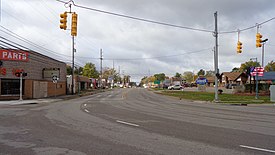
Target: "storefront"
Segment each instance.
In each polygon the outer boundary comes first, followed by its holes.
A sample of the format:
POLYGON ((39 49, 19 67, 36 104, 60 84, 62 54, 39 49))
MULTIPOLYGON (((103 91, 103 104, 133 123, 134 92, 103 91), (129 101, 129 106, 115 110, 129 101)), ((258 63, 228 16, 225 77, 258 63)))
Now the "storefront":
POLYGON ((0 100, 19 99, 20 91, 20 75, 22 78, 22 94, 23 99, 41 98, 62 95, 66 95, 66 65, 65 63, 46 56, 33 51, 29 51, 9 49, 0 49, 0 92, 0 100))

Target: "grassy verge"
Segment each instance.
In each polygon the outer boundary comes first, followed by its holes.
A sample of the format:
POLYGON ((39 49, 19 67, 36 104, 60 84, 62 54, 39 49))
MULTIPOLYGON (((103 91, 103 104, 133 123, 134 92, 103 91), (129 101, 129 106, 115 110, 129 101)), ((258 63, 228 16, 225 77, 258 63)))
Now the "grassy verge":
MULTIPOLYGON (((177 97, 180 99, 196 100, 201 101, 213 101, 215 97, 215 95, 214 93, 206 92, 200 92, 182 91, 157 91, 161 94, 170 96, 177 97)), ((273 103, 271 102, 270 101, 270 97, 268 96, 260 96, 258 100, 255 99, 255 96, 236 95, 234 94, 221 94, 220 96, 219 94, 219 99, 221 102, 228 103, 248 103, 246 104, 255 103, 260 103, 258 104, 265 103, 273 103)))

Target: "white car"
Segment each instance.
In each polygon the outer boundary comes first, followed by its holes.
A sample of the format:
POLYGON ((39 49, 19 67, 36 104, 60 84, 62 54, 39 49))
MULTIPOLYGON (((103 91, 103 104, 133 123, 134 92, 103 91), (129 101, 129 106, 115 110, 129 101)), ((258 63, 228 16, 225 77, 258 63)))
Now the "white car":
POLYGON ((168 89, 171 90, 180 90, 184 88, 180 85, 171 85, 173 86, 169 86, 168 89))

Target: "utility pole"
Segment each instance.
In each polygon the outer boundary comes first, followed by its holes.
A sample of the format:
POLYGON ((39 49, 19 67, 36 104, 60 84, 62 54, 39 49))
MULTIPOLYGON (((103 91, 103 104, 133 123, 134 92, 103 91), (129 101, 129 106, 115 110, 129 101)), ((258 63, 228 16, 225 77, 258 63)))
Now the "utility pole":
POLYGON ((218 31, 217 16, 217 12, 214 13, 215 21, 215 33, 214 31, 215 43, 214 58, 215 74, 216 75, 215 78, 215 100, 213 101, 217 102, 219 101, 218 94, 218 79, 217 75, 219 75, 218 64, 218 31))
POLYGON ((114 86, 114 75, 115 77, 114 73, 115 75, 114 68, 114 59, 113 62, 113 66, 112 79, 112 84, 111 88, 115 87, 114 86))
POLYGON ((103 54, 102 49, 100 49, 100 80, 99 85, 100 83, 100 89, 102 89, 102 82, 103 74, 102 76, 103 73, 102 68, 103 54))
POLYGON ((72 90, 71 95, 75 94, 74 93, 74 66, 75 68, 74 63, 74 57, 75 49, 74 36, 72 36, 72 83, 71 87, 72 85, 71 92, 72 90))

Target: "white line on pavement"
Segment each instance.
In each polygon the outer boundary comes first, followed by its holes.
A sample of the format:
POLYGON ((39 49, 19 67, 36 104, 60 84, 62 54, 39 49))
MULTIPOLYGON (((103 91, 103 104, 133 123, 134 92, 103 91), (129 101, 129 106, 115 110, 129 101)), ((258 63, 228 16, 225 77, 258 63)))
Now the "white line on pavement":
POLYGON ((140 125, 135 124, 122 121, 118 120, 116 122, 128 125, 138 127, 140 125))
POLYGON ((266 152, 275 153, 275 151, 273 150, 271 150, 260 148, 250 146, 240 145, 240 147, 245 148, 256 150, 262 151, 266 152))
POLYGON ((90 112, 86 109, 83 110, 88 113, 90 112))
POLYGON ((87 106, 87 104, 84 104, 84 106, 87 106))

